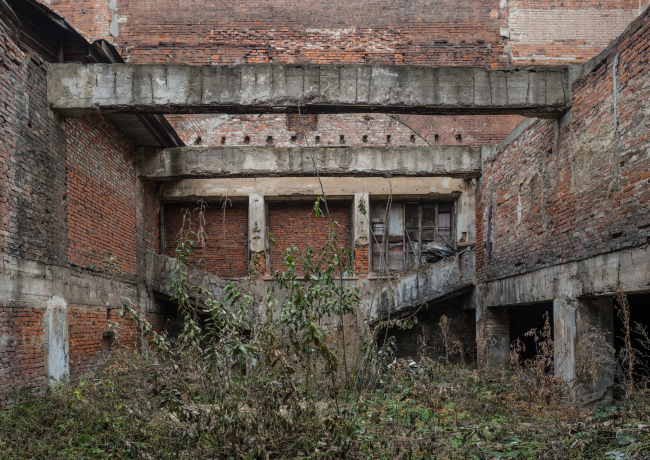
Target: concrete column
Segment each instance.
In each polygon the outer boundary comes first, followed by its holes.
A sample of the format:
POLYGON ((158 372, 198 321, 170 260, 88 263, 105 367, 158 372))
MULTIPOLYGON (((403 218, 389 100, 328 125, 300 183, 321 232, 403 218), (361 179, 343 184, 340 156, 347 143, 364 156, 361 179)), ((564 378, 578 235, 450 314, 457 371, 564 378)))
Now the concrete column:
POLYGON ((555 335, 554 339, 556 375, 561 376, 569 382, 573 382, 580 393, 583 400, 589 402, 600 399, 613 384, 615 371, 613 357, 614 337, 613 298, 609 297, 599 298, 582 298, 575 300, 565 300, 555 299, 554 304, 554 319, 555 335), (587 360, 594 366, 606 366, 597 372, 596 380, 579 381, 576 372, 576 366, 580 360, 587 360), (594 339, 588 335, 594 331, 596 336, 601 335, 599 331, 603 332, 605 337, 598 337, 599 343, 594 347, 594 339), (597 356, 605 352, 611 356, 597 356), (605 344, 609 344, 612 348, 604 349, 605 344), (609 360, 612 365, 606 365, 609 360))
POLYGON ((556 376, 561 377, 570 382, 574 381, 575 377, 575 353, 577 329, 576 317, 577 313, 577 301, 572 299, 555 299, 553 303, 554 333, 554 364, 556 376))
POLYGON ((459 246, 470 246, 476 242, 476 192, 477 184, 475 179, 466 179, 461 186, 462 194, 457 201, 456 212, 457 221, 456 224, 456 238, 459 246))
POLYGON ((370 239, 370 213, 369 194, 364 191, 359 193, 355 193, 353 215, 354 239, 354 245, 355 249, 354 256, 355 261, 354 266, 354 270, 357 275, 365 275, 369 273, 370 255, 369 247, 370 239))
POLYGON ((248 224, 249 222, 249 251, 256 253, 262 253, 265 251, 266 239, 266 218, 265 201, 263 195, 249 195, 248 224))
POLYGON ((249 226, 249 249, 252 261, 257 260, 255 268, 259 273, 264 274, 266 266, 265 254, 266 246, 266 208, 264 196, 257 194, 251 194, 249 197, 248 222, 249 226))
POLYGON ((505 367, 509 365, 510 353, 510 336, 509 319, 507 315, 507 309, 504 307, 493 307, 489 308, 485 307, 484 299, 485 293, 482 286, 477 286, 471 294, 469 298, 469 304, 475 308, 476 315, 477 361, 479 366, 505 367))
POLYGON ((587 402, 591 402, 601 398, 614 383, 615 370, 614 341, 614 302, 613 297, 578 299, 576 350, 584 356, 576 356, 576 360, 586 360, 592 364, 597 372, 597 377, 592 381, 580 382, 583 399, 587 402), (612 348, 606 349, 606 344, 612 348), (596 340, 598 344, 593 346, 596 340), (605 334, 601 337, 601 332, 605 334))
POLYGON ((68 328, 67 305, 63 298, 55 296, 48 301, 43 317, 43 322, 45 335, 44 348, 46 375, 48 383, 52 385, 57 384, 62 384, 67 385, 69 378, 69 347, 68 328))
POLYGON ((354 204, 354 241, 355 245, 360 246, 368 245, 370 240, 369 233, 370 206, 369 201, 369 195, 365 191, 360 193, 355 193, 354 204))

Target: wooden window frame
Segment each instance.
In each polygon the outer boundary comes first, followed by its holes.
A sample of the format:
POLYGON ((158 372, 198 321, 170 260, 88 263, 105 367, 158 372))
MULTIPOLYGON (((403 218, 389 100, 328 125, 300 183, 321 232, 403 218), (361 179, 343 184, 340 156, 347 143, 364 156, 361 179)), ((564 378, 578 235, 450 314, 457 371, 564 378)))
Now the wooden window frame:
POLYGON ((402 208, 403 221, 402 250, 402 269, 388 269, 389 240, 388 235, 390 212, 387 201, 375 201, 370 203, 370 249, 369 253, 370 259, 370 273, 381 274, 405 272, 411 269, 423 265, 422 256, 423 244, 433 241, 443 242, 457 250, 457 245, 454 237, 456 230, 456 200, 404 200, 391 203, 390 208, 397 206, 402 208), (416 227, 408 227, 406 210, 409 205, 417 205, 417 232, 418 238, 416 242, 411 240, 408 234, 409 230, 414 231, 416 227), (439 217, 441 204, 450 205, 450 219, 449 236, 440 234, 440 221, 439 217), (434 205, 435 210, 433 226, 423 224, 423 205, 434 205), (425 239, 423 243, 423 230, 433 230, 434 240, 425 239), (375 220, 375 209, 383 209, 383 220, 375 220), (375 232, 375 224, 383 225, 383 233, 380 235, 375 232), (409 254, 413 254, 413 262, 409 262, 409 254), (413 246, 417 243, 417 252, 413 246), (376 246, 380 249, 375 250, 376 246))

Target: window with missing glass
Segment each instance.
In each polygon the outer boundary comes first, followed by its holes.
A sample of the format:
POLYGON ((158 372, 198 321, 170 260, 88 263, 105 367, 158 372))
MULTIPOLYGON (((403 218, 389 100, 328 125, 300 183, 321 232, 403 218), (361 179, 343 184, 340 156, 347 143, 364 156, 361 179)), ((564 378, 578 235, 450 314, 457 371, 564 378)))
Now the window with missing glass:
POLYGON ((444 202, 393 202, 389 205, 385 202, 372 203, 371 208, 371 255, 372 271, 378 273, 390 271, 403 271, 420 266, 425 263, 432 263, 440 259, 447 253, 453 252, 455 246, 453 238, 453 222, 454 204, 450 201, 444 202))

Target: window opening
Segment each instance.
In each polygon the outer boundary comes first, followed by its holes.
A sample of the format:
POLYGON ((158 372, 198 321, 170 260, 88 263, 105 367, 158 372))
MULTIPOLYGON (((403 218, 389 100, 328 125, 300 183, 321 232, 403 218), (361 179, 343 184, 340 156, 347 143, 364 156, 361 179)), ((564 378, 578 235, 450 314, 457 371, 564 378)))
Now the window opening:
POLYGON ((452 238, 453 212, 453 202, 405 202, 397 203, 393 202, 389 209, 386 202, 372 203, 371 210, 372 256, 372 271, 378 273, 389 271, 403 271, 440 260, 438 253, 435 249, 439 249, 441 245, 449 250, 455 250, 452 238))

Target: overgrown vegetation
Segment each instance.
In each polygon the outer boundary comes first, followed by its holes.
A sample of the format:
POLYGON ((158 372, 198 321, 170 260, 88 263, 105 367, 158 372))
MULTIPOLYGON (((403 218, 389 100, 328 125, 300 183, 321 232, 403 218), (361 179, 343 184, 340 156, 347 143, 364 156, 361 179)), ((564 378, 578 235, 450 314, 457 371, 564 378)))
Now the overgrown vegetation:
MULTIPOLYGON (((462 343, 451 340, 448 319, 443 317, 438 326, 445 345, 445 359, 435 362, 424 357, 418 363, 394 359, 395 343, 382 334, 389 328, 414 326, 415 317, 358 327, 356 323, 360 300, 358 288, 345 283, 345 276, 352 273, 350 253, 341 247, 334 231, 337 223, 330 221, 331 232, 323 248, 285 249, 283 270, 273 274, 273 284, 261 302, 248 292, 254 276, 244 285, 230 283, 217 294, 187 284, 186 268, 196 241, 202 241, 202 204, 195 220, 189 210, 179 236, 171 288, 185 326, 177 338, 155 333, 135 305, 125 298, 122 314, 130 316, 149 343, 145 353, 133 353, 117 348, 108 364, 64 388, 52 389, 41 395, 22 393, 0 415, 0 458, 118 458, 159 459, 402 458, 558 458, 650 458, 650 398, 644 381, 634 377, 635 349, 632 345, 622 357, 621 378, 627 394, 618 407, 605 407, 595 412, 583 409, 574 387, 553 376, 553 347, 548 320, 542 331, 531 331, 538 354, 533 360, 520 361, 521 343, 513 344, 510 370, 476 369, 453 363, 452 355, 463 355, 462 343)), ((608 356, 598 331, 592 331, 580 345, 593 357, 608 356)), ((314 213, 328 219, 326 200, 317 200, 314 213)), ((588 383, 594 368, 584 364, 579 378, 588 383)), ((111 329, 112 338, 119 343, 119 330, 111 329)), ((107 265, 116 268, 116 260, 107 265)))

